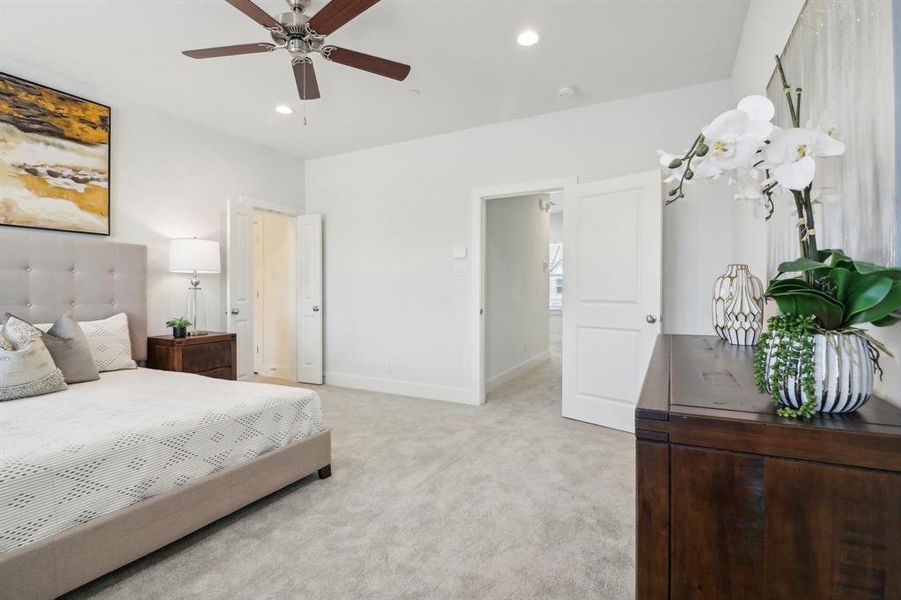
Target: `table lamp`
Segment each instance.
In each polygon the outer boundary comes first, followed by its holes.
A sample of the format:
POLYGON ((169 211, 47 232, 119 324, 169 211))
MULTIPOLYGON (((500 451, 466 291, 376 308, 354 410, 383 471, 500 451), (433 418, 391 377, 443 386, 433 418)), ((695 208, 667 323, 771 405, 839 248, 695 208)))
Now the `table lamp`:
POLYGON ((170 239, 169 254, 169 271, 173 273, 188 273, 192 276, 188 290, 187 309, 187 319, 191 322, 190 335, 202 335, 209 332, 205 330, 206 324, 205 305, 203 291, 200 285, 199 274, 211 273, 220 273, 220 250, 218 241, 204 240, 193 238, 170 239))

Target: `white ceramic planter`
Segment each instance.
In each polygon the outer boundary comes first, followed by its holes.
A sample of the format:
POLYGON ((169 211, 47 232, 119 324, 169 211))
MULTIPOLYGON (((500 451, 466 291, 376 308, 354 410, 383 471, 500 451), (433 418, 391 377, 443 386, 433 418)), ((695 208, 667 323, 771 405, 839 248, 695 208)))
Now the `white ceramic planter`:
MULTIPOLYGON (((846 413, 856 411, 869 400, 873 391, 875 366, 866 341, 856 335, 832 333, 814 335, 814 383, 817 413, 846 413)), ((779 402, 786 407, 798 409, 808 400, 802 389, 795 369, 795 375, 786 377, 778 394, 779 402)), ((781 342, 775 337, 768 342, 766 350, 766 376, 769 383, 773 351, 781 342)), ((768 383, 767 390, 772 393, 768 383)))
POLYGON ((756 345, 763 328, 764 303, 762 282, 750 272, 746 264, 733 264, 728 266, 727 271, 717 279, 714 285, 712 307, 714 329, 721 338, 735 345, 745 346, 756 345))

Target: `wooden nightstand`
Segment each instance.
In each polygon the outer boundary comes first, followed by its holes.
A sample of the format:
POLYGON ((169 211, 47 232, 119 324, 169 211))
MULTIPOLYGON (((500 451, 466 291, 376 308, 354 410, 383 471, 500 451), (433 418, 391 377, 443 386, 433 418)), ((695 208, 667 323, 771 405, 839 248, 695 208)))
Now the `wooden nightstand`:
POLYGON ((233 380, 237 380, 236 353, 236 333, 210 333, 205 335, 176 338, 170 335, 148 337, 148 352, 147 367, 155 369, 198 374, 210 377, 233 380))

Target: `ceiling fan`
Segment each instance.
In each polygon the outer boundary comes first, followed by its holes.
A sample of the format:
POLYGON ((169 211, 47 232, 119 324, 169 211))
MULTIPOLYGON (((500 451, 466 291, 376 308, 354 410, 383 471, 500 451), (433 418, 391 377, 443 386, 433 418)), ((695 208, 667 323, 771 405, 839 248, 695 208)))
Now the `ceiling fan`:
POLYGON ((311 56, 312 53, 318 53, 327 60, 400 81, 404 80, 409 74, 410 66, 382 58, 331 45, 326 45, 325 38, 378 2, 380 0, 333 0, 311 17, 303 12, 309 8, 311 0, 287 0, 291 12, 283 13, 277 19, 269 15, 250 0, 225 0, 230 4, 261 25, 269 31, 274 43, 253 43, 183 51, 184 55, 197 59, 271 52, 285 49, 290 55, 299 96, 304 100, 321 98, 311 56))

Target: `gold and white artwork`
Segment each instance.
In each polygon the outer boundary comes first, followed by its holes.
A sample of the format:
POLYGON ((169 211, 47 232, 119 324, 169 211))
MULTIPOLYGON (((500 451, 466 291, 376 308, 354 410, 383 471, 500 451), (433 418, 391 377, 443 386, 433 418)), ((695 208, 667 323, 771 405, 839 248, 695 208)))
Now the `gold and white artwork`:
POLYGON ((0 225, 5 225, 109 235, 110 196, 109 191, 110 111, 108 106, 80 98, 34 83, 0 73, 0 225))

